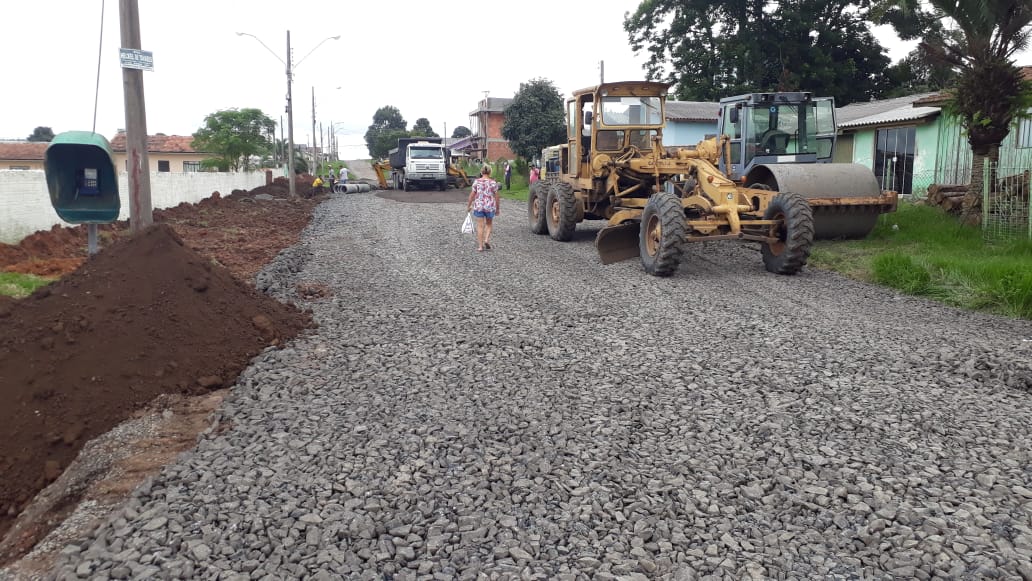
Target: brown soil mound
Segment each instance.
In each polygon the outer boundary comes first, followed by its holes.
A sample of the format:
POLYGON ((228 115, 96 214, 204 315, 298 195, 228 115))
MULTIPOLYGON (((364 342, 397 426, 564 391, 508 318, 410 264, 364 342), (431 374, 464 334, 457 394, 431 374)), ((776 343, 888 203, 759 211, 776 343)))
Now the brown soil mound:
MULTIPOLYGON (((286 178, 277 178, 271 185, 259 187, 250 192, 236 191, 228 197, 222 197, 218 191, 196 204, 181 203, 176 207, 153 211, 154 222, 170 224, 188 246, 224 266, 240 279, 248 281, 280 251, 296 243, 315 206, 321 198, 289 200, 288 185, 286 178), (274 200, 255 200, 257 194, 273 195, 274 200)), ((0 244, 0 270, 57 278, 73 271, 87 258, 87 227, 80 225, 72 227, 55 226, 49 230, 36 232, 16 244, 0 244)), ((129 234, 128 221, 98 226, 101 249, 129 234)), ((299 179, 299 188, 305 187, 299 179)))
POLYGON ((231 273, 186 246, 169 226, 160 224, 121 240, 83 263, 77 271, 20 301, 0 301, 0 420, 0 535, 26 503, 74 458, 85 441, 109 430, 160 393, 199 393, 231 383, 251 358, 265 348, 293 337, 310 323, 310 317, 261 293, 235 279, 231 273))

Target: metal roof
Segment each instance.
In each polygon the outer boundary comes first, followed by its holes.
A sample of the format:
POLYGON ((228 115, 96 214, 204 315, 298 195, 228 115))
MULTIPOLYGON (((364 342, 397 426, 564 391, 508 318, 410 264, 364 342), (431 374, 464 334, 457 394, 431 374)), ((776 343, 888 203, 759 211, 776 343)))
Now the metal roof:
POLYGON ((880 116, 888 112, 900 109, 906 110, 913 109, 914 102, 936 94, 931 92, 901 97, 872 101, 855 103, 836 109, 836 117, 839 127, 863 125, 868 122, 856 123, 862 119, 880 116))
POLYGON ((716 122, 720 108, 719 103, 705 102, 677 101, 666 101, 665 117, 668 121, 711 121, 716 122))
POLYGON ((915 107, 910 105, 906 105, 901 107, 852 120, 847 122, 838 122, 838 128, 856 128, 864 126, 881 125, 908 121, 912 121, 937 116, 940 112, 940 108, 936 107, 915 107))

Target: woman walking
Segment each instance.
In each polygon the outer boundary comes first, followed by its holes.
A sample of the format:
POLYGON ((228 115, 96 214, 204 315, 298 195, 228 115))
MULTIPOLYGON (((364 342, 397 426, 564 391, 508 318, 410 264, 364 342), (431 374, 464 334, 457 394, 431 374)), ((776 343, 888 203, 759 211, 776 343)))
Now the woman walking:
POLYGON ((476 220, 477 251, 491 250, 490 240, 493 218, 500 214, 499 184, 490 178, 491 170, 490 166, 485 165, 481 172, 481 177, 473 182, 467 205, 467 211, 471 211, 476 220))

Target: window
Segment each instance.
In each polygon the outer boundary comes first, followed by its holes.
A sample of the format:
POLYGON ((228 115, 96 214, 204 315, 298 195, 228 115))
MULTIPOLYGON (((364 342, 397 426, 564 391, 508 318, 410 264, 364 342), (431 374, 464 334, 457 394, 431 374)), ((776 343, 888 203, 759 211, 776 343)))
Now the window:
POLYGON ((441 148, 410 147, 410 155, 411 159, 443 159, 443 153, 441 148))
POLYGON ((912 193, 912 179, 915 150, 916 128, 912 126, 882 129, 877 130, 874 172, 882 189, 893 190, 901 194, 908 195, 912 193))
POLYGON ((1021 119, 1017 127, 1016 144, 1016 148, 1032 148, 1032 119, 1021 119))
POLYGON ((170 162, 167 160, 158 160, 158 172, 170 172, 170 162))
POLYGON ((607 125, 659 125, 663 123, 660 97, 638 97, 625 96, 621 97, 602 97, 602 124, 607 125))
POLYGON ((183 172, 201 172, 201 162, 197 161, 183 161, 183 172))
POLYGON ((624 141, 624 131, 614 131, 609 130, 598 132, 596 138, 596 145, 598 150, 605 151, 618 151, 622 150, 624 141))

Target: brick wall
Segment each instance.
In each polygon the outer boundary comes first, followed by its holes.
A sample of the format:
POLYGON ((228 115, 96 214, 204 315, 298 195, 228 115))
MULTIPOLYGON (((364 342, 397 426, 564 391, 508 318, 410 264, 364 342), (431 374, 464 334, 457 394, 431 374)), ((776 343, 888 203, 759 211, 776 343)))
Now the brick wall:
POLYGON ((510 160, 516 157, 511 148, 507 140, 502 137, 502 129, 504 125, 504 113, 497 113, 493 112, 488 114, 487 133, 488 138, 487 153, 488 161, 496 161, 500 159, 510 160))

